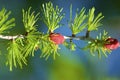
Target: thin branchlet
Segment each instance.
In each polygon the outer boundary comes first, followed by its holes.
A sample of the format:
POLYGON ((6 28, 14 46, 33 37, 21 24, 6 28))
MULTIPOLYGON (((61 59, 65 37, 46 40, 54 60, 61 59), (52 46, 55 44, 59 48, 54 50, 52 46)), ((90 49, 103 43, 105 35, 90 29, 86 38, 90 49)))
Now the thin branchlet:
POLYGON ((9 36, 0 35, 0 39, 4 39, 9 40, 14 39, 12 40, 19 38, 24 38, 24 35, 21 35, 9 36))
MULTIPOLYGON (((65 39, 69 39, 82 40, 86 40, 91 41, 95 39, 89 37, 83 36, 64 36, 65 39)), ((23 39, 27 36, 25 35, 21 35, 9 36, 0 35, 0 39, 4 39, 9 40, 13 39, 13 40, 18 38, 22 38, 23 39)))

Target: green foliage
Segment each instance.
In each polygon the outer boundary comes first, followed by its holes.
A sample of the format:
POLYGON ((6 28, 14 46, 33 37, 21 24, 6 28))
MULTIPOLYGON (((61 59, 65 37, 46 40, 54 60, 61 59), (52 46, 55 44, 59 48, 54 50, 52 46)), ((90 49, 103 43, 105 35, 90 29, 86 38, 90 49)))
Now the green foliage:
POLYGON ((106 32, 105 30, 97 36, 96 39, 102 40, 102 41, 106 42, 106 40, 111 36, 108 36, 108 32, 106 32))
POLYGON ((26 35, 24 42, 25 45, 24 50, 23 52, 25 57, 30 56, 30 55, 34 56, 34 52, 37 46, 38 45, 40 32, 37 31, 36 26, 37 26, 36 23, 37 22, 39 18, 38 19, 39 14, 38 12, 35 16, 35 12, 33 12, 35 11, 31 12, 31 6, 26 12, 23 8, 22 12, 23 10, 23 20, 24 26, 26 30, 26 32, 25 37, 26 35))
POLYGON ((39 37, 40 33, 35 31, 31 31, 31 33, 30 31, 26 37, 25 42, 24 51, 23 52, 25 57, 32 56, 30 55, 34 56, 34 52, 36 49, 36 48, 39 44, 39 37))
POLYGON ((49 39, 49 35, 43 35, 43 38, 42 36, 41 40, 39 44, 39 47, 42 53, 40 57, 45 57, 46 59, 47 60, 50 55, 53 55, 53 59, 57 58, 56 57, 57 54, 59 57, 58 48, 59 50, 59 46, 55 44, 49 39))
POLYGON ((20 67, 21 69, 22 67, 22 63, 26 64, 26 60, 25 58, 30 55, 34 56, 34 51, 37 45, 39 40, 38 41, 40 33, 38 31, 37 33, 36 25, 35 23, 37 22, 39 13, 38 12, 35 16, 34 12, 31 12, 31 6, 28 10, 28 11, 23 10, 23 21, 26 32, 27 33, 23 35, 23 38, 19 37, 19 36, 15 39, 11 39, 13 40, 9 42, 8 49, 7 60, 6 64, 10 66, 10 71, 12 71, 13 66, 16 67, 17 67, 17 63, 20 67))
POLYGON ((88 14, 85 14, 85 10, 86 12, 85 8, 82 8, 80 12, 77 11, 79 10, 77 10, 74 20, 72 20, 72 6, 71 4, 70 11, 70 17, 69 26, 72 32, 72 34, 76 34, 81 32, 82 31, 88 26, 88 31, 90 31, 97 30, 99 26, 103 25, 99 22, 105 17, 101 15, 103 14, 101 13, 99 13, 95 18, 95 10, 94 6, 93 8, 89 10, 88 14), (86 19, 88 19, 87 23, 86 20, 86 19))
POLYGON ((76 49, 76 44, 75 44, 72 42, 64 42, 64 45, 69 49, 72 51, 75 51, 76 49))
POLYGON ((24 62, 24 64, 26 64, 26 60, 22 53, 23 48, 22 47, 20 43, 19 38, 18 39, 10 41, 8 44, 8 48, 7 49, 8 51, 7 56, 7 60, 6 65, 9 65, 10 67, 10 71, 12 71, 13 66, 16 67, 17 67, 17 63, 20 67, 21 69, 24 62))
POLYGON ((110 38, 109 37, 107 32, 105 30, 102 35, 102 33, 99 34, 99 36, 97 36, 95 40, 91 41, 90 40, 88 44, 84 49, 84 50, 89 49, 91 54, 94 56, 95 56, 96 51, 98 53, 98 57, 101 58, 101 53, 103 53, 105 57, 107 57, 107 53, 110 53, 112 51, 110 50, 105 48, 104 45, 106 43, 106 39, 110 38))
POLYGON ((105 17, 101 15, 103 14, 101 13, 99 13, 95 18, 95 12, 94 14, 95 9, 94 6, 93 8, 89 10, 88 17, 88 31, 90 31, 97 30, 99 26, 103 25, 99 22, 105 17))
MULTIPOLYGON (((53 54, 53 56, 54 60, 57 53, 58 55, 58 45, 56 45, 52 42, 49 39, 49 35, 44 35, 37 31, 36 32, 36 28, 35 23, 37 22, 38 18, 37 18, 39 13, 36 15, 33 14, 35 13, 30 11, 31 10, 31 6, 28 10, 28 11, 24 11, 23 9, 23 21, 27 34, 24 41, 24 46, 25 44, 23 52, 25 57, 32 56, 34 56, 35 49, 36 50, 39 48, 41 51, 42 52, 41 57, 46 57, 47 60, 48 58, 51 54, 53 54)), ((63 17, 64 16, 60 14, 62 11, 62 9, 58 9, 58 7, 57 5, 55 10, 53 7, 53 5, 50 1, 48 4, 47 2, 45 6, 43 3, 44 16, 44 20, 47 20, 48 22, 44 24, 47 24, 49 28, 50 31, 52 31, 57 28, 58 28, 60 24, 59 23, 60 21, 63 17)))
POLYGON ((54 9, 54 7, 53 4, 50 2, 47 3, 42 5, 43 19, 44 24, 45 23, 48 28, 48 30, 52 32, 56 29, 60 27, 61 24, 60 23, 61 20, 63 19, 64 15, 65 14, 61 13, 63 9, 64 8, 60 8, 60 10, 57 5, 54 9))
POLYGON ((14 18, 8 19, 11 13, 11 11, 7 12, 7 11, 4 7, 0 12, 0 34, 4 33, 8 30, 15 26, 15 22, 14 24, 15 19, 14 18))
POLYGON ((72 31, 72 34, 76 34, 81 32, 81 30, 82 32, 84 28, 85 29, 87 25, 87 23, 85 23, 85 19, 88 17, 85 15, 85 8, 82 8, 80 12, 79 13, 77 9, 77 11, 74 19, 72 22, 72 6, 71 4, 70 11, 70 17, 69 26, 72 31))
POLYGON ((35 12, 31 12, 31 6, 28 10, 28 11, 23 10, 25 9, 22 10, 23 14, 23 22, 26 32, 29 32, 33 30, 37 30, 36 29, 37 24, 36 26, 35 24, 39 18, 38 17, 39 13, 38 12, 35 16, 35 12))

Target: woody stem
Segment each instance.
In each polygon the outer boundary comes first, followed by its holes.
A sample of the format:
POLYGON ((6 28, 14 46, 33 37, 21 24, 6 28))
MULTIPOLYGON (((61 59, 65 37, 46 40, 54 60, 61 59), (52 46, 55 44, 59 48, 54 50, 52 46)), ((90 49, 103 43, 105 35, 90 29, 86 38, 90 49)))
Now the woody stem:
POLYGON ((85 40, 89 41, 93 41, 96 40, 90 37, 82 36, 64 36, 65 39, 69 39, 80 40, 85 40))
POLYGON ((24 35, 21 35, 9 36, 0 35, 0 39, 4 39, 9 40, 19 38, 24 38, 24 35))
MULTIPOLYGON (((74 40, 72 39, 77 40, 82 40, 93 41, 94 39, 90 37, 82 36, 64 36, 65 39, 74 40)), ((24 38, 25 36, 26 35, 21 35, 9 36, 0 35, 0 39, 4 39, 9 40, 19 38, 24 38)))

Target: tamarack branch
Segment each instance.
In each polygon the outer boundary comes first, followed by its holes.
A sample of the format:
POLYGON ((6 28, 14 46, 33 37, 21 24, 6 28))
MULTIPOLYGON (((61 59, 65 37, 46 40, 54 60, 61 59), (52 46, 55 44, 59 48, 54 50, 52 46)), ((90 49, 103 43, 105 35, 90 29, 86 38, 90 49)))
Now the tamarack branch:
POLYGON ((0 39, 13 40, 17 38, 24 38, 24 35, 20 35, 12 36, 8 36, 0 35, 0 39))
MULTIPOLYGON (((95 40, 91 38, 87 38, 86 36, 79 36, 75 37, 71 36, 64 36, 64 39, 69 39, 82 40, 89 40, 87 41, 95 40)), ((23 38, 21 39, 25 38, 25 35, 21 35, 9 36, 0 35, 0 39, 11 40, 13 40, 17 38, 23 38)))
POLYGON ((53 59, 55 59, 57 54, 59 57, 60 53, 58 52, 60 48, 59 47, 60 44, 64 45, 67 49, 74 50, 76 50, 76 45, 73 41, 73 39, 76 40, 82 40, 87 42, 87 45, 84 46, 82 50, 88 50, 94 57, 97 53, 100 59, 102 54, 107 57, 107 54, 110 54, 112 51, 113 50, 117 49, 120 45, 119 41, 116 39, 109 36, 108 37, 108 32, 105 31, 105 30, 99 34, 96 38, 92 38, 92 37, 90 34, 90 32, 98 30, 100 26, 102 26, 101 21, 104 17, 101 12, 96 17, 95 14, 95 9, 94 7, 88 10, 90 11, 86 12, 86 9, 83 7, 79 12, 77 9, 77 11, 74 18, 72 16, 72 4, 70 7, 70 19, 68 23, 69 29, 71 30, 72 34, 71 36, 67 36, 63 35, 60 33, 55 33, 54 30, 58 29, 62 24, 60 23, 61 21, 65 16, 66 15, 62 12, 63 10, 63 8, 59 8, 56 4, 55 8, 52 3, 53 2, 49 2, 45 4, 42 4, 41 13, 42 16, 40 17, 39 16, 40 13, 35 14, 35 11, 31 12, 31 7, 27 10, 22 10, 23 17, 22 21, 25 28, 25 30, 27 34, 22 34, 13 36, 9 35, 1 35, 4 33, 15 26, 15 19, 13 18, 9 19, 8 17, 10 16, 11 12, 12 11, 7 11, 4 7, 0 12, 0 39, 9 40, 10 40, 7 45, 8 46, 6 50, 8 52, 6 56, 6 65, 9 66, 11 72, 14 66, 15 68, 19 65, 21 69, 23 65, 23 64, 27 65, 27 61, 26 58, 30 56, 34 56, 35 51, 39 49, 40 51, 41 49, 41 53, 40 57, 45 58, 46 60, 50 57, 48 56, 53 56, 53 59), (37 27, 36 22, 40 19, 38 18, 42 18, 41 19, 48 29, 47 33, 44 33, 37 30, 36 25, 37 27), (77 34, 83 31, 85 29, 87 30, 85 35, 81 36, 77 36, 77 34))

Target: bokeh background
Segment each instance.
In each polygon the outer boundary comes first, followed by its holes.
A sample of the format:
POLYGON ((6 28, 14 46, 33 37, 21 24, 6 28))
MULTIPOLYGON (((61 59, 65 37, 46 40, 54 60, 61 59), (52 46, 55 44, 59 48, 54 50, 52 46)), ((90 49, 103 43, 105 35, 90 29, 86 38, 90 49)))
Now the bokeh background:
MULTIPOLYGON (((60 45, 61 49, 60 52, 61 56, 57 57, 54 61, 51 57, 50 59, 46 61, 45 59, 39 57, 40 53, 39 51, 35 52, 35 56, 34 57, 30 57, 28 61, 28 65, 23 68, 22 70, 18 68, 13 70, 12 72, 9 71, 9 67, 6 67, 4 63, 4 59, 5 58, 1 57, 0 66, 0 80, 120 80, 120 64, 119 60, 120 54, 120 47, 116 50, 112 51, 112 53, 106 59, 103 55, 102 59, 98 59, 97 55, 95 56, 90 55, 89 51, 84 51, 78 48, 77 47, 76 51, 71 51, 65 48, 64 46, 60 45)), ((88 10, 94 6, 96 9, 96 14, 100 12, 102 12, 105 17, 103 21, 102 21, 104 25, 102 26, 98 32, 92 32, 91 34, 93 37, 97 35, 101 31, 105 30, 109 32, 109 35, 113 37, 118 39, 120 42, 120 0, 0 0, 0 9, 4 8, 4 7, 8 10, 12 11, 11 17, 15 17, 16 19, 16 26, 15 28, 11 30, 11 34, 15 35, 24 32, 24 28, 22 22, 22 9, 27 9, 31 6, 33 11, 40 12, 40 8, 42 4, 47 2, 50 1, 55 5, 57 5, 62 8, 63 7, 64 8, 63 12, 66 14, 64 19, 60 22, 64 24, 61 28, 60 28, 55 31, 60 33, 64 35, 71 35, 71 31, 69 30, 67 20, 69 20, 69 8, 71 3, 73 6, 73 16, 75 13, 77 8, 82 9, 80 8, 84 7, 88 10)), ((38 29, 41 31, 45 32, 47 29, 45 25, 39 20, 37 24, 38 24, 38 29)), ((86 44, 84 41, 75 41, 76 43, 82 47, 86 44)), ((84 35, 84 31, 80 34, 80 35, 84 35)), ((2 44, 3 45, 2 47, 6 46, 2 44)))

